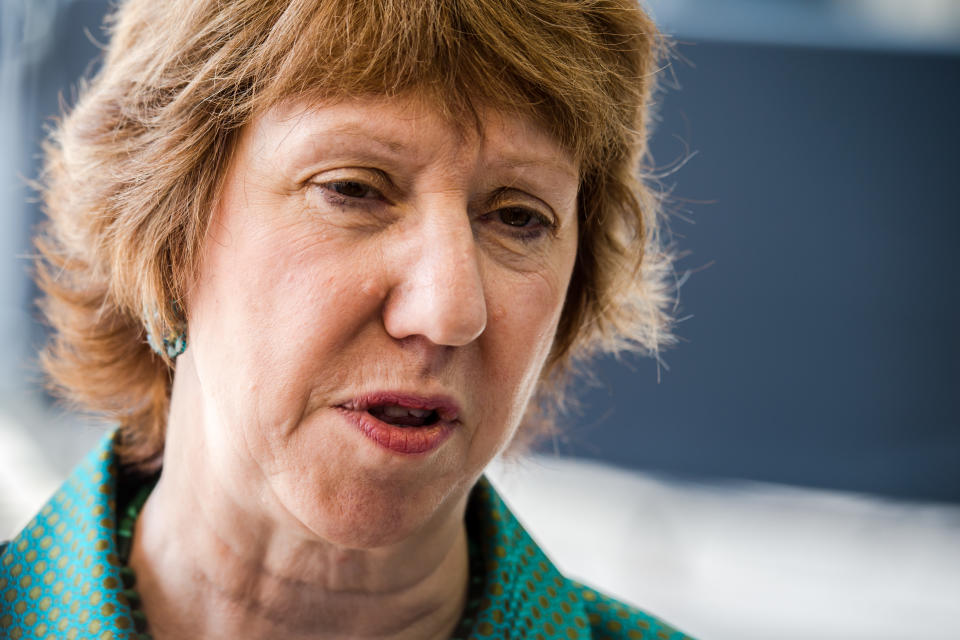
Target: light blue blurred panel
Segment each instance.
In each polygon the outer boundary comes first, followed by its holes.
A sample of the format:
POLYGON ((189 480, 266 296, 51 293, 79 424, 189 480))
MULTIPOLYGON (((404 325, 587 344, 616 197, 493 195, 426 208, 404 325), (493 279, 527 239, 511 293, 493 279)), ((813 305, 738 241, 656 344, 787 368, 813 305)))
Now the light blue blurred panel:
POLYGON ((762 44, 776 44, 839 48, 924 51, 931 52, 960 51, 960 3, 955 0, 648 0, 647 4, 663 29, 681 40, 706 40, 762 44))
POLYGON ((33 352, 29 339, 33 325, 31 308, 32 288, 27 276, 30 230, 34 221, 33 208, 27 201, 32 194, 24 179, 33 176, 32 158, 36 153, 36 141, 29 133, 41 116, 30 91, 37 83, 32 71, 51 48, 54 21, 59 3, 48 0, 6 0, 0 4, 0 138, 4 143, 0 161, 0 209, 3 213, 3 228, 0 234, 0 339, 3 345, 3 354, 0 358, 0 393, 13 394, 26 388, 33 352))

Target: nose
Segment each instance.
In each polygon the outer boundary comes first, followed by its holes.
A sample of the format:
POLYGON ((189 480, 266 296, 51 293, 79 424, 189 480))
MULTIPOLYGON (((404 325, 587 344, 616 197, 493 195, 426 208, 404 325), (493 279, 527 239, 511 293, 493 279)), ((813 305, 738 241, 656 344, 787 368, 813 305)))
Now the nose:
POLYGON ((383 319, 387 332, 397 340, 420 335, 438 346, 463 346, 477 339, 486 327, 487 315, 484 286, 478 252, 469 218, 464 210, 458 214, 448 209, 440 216, 425 216, 426 221, 401 242, 406 248, 397 259, 393 285, 384 306, 383 319))

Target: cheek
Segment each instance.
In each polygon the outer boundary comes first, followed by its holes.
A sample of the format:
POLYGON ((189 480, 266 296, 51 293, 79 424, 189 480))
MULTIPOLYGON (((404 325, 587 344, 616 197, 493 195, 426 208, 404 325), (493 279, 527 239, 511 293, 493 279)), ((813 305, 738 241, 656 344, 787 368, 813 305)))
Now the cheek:
POLYGON ((486 369, 486 388, 498 401, 495 406, 507 415, 500 415, 499 420, 511 429, 519 423, 537 383, 543 366, 551 348, 563 303, 569 276, 564 268, 544 274, 527 274, 519 278, 505 279, 488 292, 488 326, 482 338, 488 357, 486 369))
POLYGON ((218 407, 218 411, 231 420, 272 426, 271 433, 280 434, 293 427, 318 383, 333 385, 338 372, 349 369, 345 348, 376 308, 376 288, 364 279, 371 276, 358 265, 369 264, 354 252, 296 227, 286 227, 275 225, 237 225, 211 238, 197 290, 189 303, 197 351, 197 367, 202 383, 218 407))
MULTIPOLYGON (((553 342, 571 276, 576 255, 576 235, 572 234, 562 238, 552 252, 544 257, 538 269, 523 273, 511 273, 495 280, 488 296, 493 302, 488 320, 499 342, 510 343, 512 349, 523 349, 528 356, 525 363, 538 374, 553 342)), ((524 360, 517 358, 518 364, 524 360)))

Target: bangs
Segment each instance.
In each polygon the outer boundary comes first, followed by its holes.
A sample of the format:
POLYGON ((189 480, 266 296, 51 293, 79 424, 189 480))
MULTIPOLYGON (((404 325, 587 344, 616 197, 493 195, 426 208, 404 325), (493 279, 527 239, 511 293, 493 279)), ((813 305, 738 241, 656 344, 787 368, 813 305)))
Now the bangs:
POLYGON ((621 45, 601 41, 610 34, 589 24, 590 16, 582 7, 538 16, 536 3, 519 6, 512 2, 412 2, 408 0, 373 2, 336 0, 319 3, 294 0, 287 4, 248 60, 254 67, 258 112, 292 96, 328 99, 369 95, 393 96, 415 91, 458 126, 480 126, 479 106, 530 116, 587 167, 599 163, 609 140, 618 139, 611 130, 634 121, 636 101, 610 91, 613 83, 606 77, 624 65, 624 48, 638 38, 621 38, 621 45))

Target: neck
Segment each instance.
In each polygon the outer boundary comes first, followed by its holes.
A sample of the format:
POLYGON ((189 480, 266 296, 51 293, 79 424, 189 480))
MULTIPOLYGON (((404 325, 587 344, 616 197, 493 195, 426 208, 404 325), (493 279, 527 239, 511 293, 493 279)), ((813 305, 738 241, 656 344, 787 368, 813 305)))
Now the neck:
POLYGON ((450 638, 466 602, 468 578, 468 547, 463 517, 465 499, 424 528, 419 534, 388 546, 362 549, 340 547, 268 514, 270 509, 251 508, 220 483, 200 436, 182 438, 182 433, 201 433, 195 425, 188 431, 173 423, 178 413, 173 405, 162 474, 137 521, 130 558, 150 632, 155 640, 205 638, 273 638, 310 639, 375 637, 379 640, 450 638))

